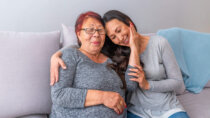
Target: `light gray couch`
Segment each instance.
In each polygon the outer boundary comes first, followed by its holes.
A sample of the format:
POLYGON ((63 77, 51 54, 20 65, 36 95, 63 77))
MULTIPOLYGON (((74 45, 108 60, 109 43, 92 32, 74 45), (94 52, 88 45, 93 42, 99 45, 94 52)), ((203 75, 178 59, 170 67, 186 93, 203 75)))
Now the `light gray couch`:
MULTIPOLYGON (((0 118, 46 118, 50 112, 51 108, 50 87, 49 83, 50 73, 49 66, 50 58, 53 53, 59 49, 60 39, 60 31, 55 32, 39 33, 27 33, 5 32, 0 32, 0 118)), ((204 89, 200 94, 193 94, 187 91, 180 95, 177 96, 181 102, 191 118, 210 118, 210 81, 204 89)))
POLYGON ((206 86, 202 91, 201 93, 197 94, 195 94, 188 92, 187 91, 180 95, 178 95, 178 98, 191 118, 210 118, 210 82, 208 82, 206 86))
POLYGON ((46 114, 50 113, 51 102, 50 93, 50 87, 49 82, 50 74, 49 70, 50 66, 50 58, 52 54, 56 52, 59 48, 60 36, 60 31, 55 31, 53 32, 34 33, 18 32, 20 33, 14 32, 0 32, 0 82, 0 118, 13 118, 17 117, 24 118, 46 118, 46 114))

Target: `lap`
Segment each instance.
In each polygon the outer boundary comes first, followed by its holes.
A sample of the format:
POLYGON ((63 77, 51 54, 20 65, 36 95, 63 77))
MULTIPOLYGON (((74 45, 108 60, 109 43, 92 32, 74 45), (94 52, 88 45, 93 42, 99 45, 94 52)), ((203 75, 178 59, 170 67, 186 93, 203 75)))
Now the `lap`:
MULTIPOLYGON (((170 118, 190 118, 187 114, 186 112, 178 112, 174 114, 169 117, 170 118)), ((127 118, 143 118, 141 117, 136 115, 128 111, 127 114, 127 118)))
POLYGON ((127 112, 127 118, 142 118, 128 111, 127 112))
POLYGON ((174 114, 169 117, 170 118, 190 118, 186 112, 178 112, 174 114))

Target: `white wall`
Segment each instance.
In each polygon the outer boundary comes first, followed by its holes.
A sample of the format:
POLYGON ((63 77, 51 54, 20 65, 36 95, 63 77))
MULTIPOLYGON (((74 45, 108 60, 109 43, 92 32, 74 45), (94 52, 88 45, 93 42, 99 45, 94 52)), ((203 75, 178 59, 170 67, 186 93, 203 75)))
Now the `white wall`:
POLYGON ((127 14, 133 19, 141 33, 155 32, 159 29, 167 28, 172 27, 181 27, 185 28, 199 31, 204 32, 210 32, 210 1, 208 0, 0 0, 0 31, 26 31, 30 32, 37 31, 35 32, 46 31, 59 30, 61 23, 74 26, 75 21, 78 15, 82 12, 91 10, 99 13, 102 15, 107 11, 112 9, 116 9, 121 11, 127 14))

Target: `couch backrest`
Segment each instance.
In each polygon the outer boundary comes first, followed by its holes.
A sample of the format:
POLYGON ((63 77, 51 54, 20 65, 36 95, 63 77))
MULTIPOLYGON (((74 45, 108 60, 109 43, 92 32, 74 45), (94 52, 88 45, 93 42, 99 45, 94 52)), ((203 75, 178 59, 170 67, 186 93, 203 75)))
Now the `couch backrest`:
POLYGON ((59 44, 60 34, 59 30, 54 32, 41 33, 7 32, 0 32, 0 95, 0 118, 8 118, 22 116, 30 114, 43 114, 50 113, 51 104, 50 91, 50 81, 49 83, 50 77, 50 59, 51 55, 59 49, 59 44))

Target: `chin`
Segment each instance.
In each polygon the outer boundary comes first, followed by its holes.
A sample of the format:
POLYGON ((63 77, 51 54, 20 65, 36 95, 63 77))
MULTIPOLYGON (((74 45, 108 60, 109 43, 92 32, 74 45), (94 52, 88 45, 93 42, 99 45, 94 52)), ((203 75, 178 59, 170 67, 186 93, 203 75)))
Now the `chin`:
POLYGON ((96 47, 91 50, 94 52, 100 52, 101 51, 101 47, 96 47))

